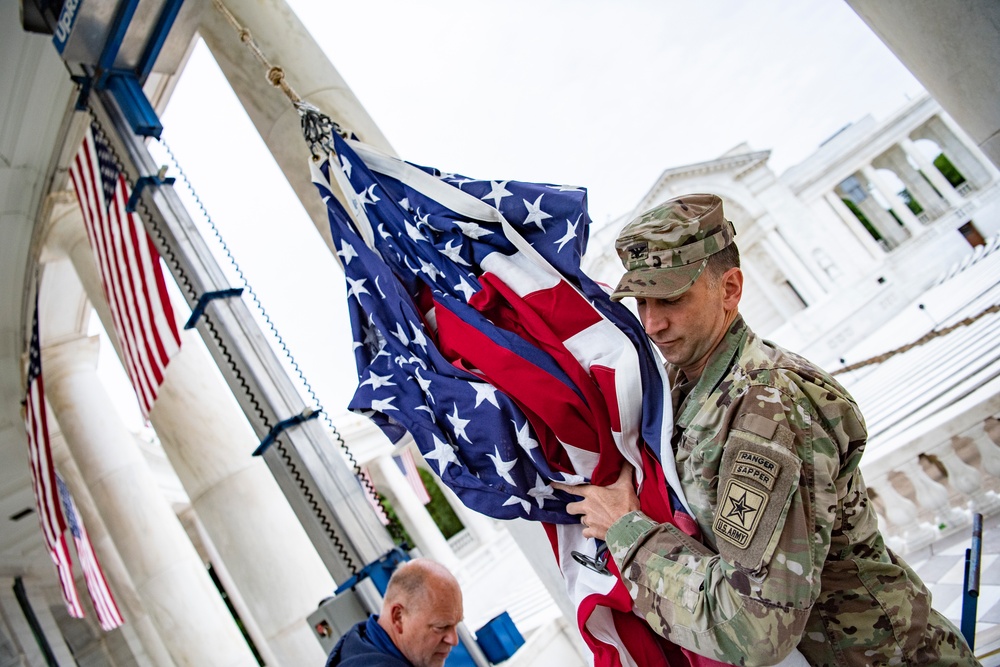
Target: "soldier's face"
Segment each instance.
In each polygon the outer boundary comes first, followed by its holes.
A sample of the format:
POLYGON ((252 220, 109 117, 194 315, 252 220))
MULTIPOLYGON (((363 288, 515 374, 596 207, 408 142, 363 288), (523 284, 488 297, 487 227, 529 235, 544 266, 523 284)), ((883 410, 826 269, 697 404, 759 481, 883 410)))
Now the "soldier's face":
POLYGON ((722 339, 728 327, 734 319, 742 289, 742 275, 737 267, 714 279, 707 271, 702 273, 691 288, 681 295, 672 299, 641 298, 637 300, 638 312, 646 332, 668 362, 682 370, 687 378, 692 380, 700 377, 712 352, 722 339))

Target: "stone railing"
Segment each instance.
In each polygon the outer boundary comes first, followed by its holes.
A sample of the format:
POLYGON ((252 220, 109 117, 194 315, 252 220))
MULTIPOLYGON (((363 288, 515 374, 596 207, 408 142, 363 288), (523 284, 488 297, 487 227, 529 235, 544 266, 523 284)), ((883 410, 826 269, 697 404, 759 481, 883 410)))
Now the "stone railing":
POLYGON ((869 461, 867 452, 862 462, 862 472, 873 497, 883 533, 889 546, 901 554, 916 551, 956 532, 969 529, 973 512, 989 516, 1000 511, 1000 413, 994 413, 960 432, 939 439, 924 438, 896 447, 890 452, 877 452, 869 461))

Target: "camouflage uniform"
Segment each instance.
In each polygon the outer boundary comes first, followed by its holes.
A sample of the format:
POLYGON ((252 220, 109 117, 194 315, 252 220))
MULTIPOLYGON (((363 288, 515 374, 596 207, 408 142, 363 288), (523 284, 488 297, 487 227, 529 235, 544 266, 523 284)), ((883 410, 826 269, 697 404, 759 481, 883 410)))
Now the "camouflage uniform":
POLYGON ((635 602, 633 609, 664 637, 699 654, 737 665, 774 665, 797 647, 812 665, 978 665, 976 659, 955 627, 931 607, 931 595, 915 573, 885 546, 858 466, 868 436, 859 408, 843 387, 812 363, 759 338, 737 317, 694 386, 684 386, 678 370, 667 366, 673 389, 675 424, 673 443, 680 482, 703 534, 703 544, 668 524, 658 525, 639 511, 627 514, 609 528, 606 541, 635 602))

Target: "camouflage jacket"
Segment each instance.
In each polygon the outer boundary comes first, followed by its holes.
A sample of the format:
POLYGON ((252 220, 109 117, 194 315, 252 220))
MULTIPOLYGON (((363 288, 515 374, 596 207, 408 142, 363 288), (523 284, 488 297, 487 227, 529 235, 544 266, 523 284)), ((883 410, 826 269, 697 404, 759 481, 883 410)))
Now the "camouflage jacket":
POLYGON ((977 661, 954 626, 931 608, 930 594, 917 575, 885 546, 858 466, 868 435, 857 404, 833 378, 806 360, 758 338, 738 317, 686 398, 679 402, 676 388, 674 441, 677 469, 688 501, 703 534, 703 545, 669 524, 658 525, 640 512, 627 513, 608 530, 607 543, 634 600, 634 610, 658 632, 676 644, 715 659, 737 665, 770 665, 786 657, 796 646, 812 665, 977 665, 977 661))

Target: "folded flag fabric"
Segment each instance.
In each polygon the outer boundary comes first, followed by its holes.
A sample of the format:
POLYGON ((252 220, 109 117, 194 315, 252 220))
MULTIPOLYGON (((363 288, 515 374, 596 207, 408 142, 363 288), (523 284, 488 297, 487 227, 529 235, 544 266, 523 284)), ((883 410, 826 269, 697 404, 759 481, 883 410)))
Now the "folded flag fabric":
POLYGON ((313 166, 313 179, 327 206, 334 242, 344 269, 360 386, 348 408, 371 417, 393 443, 409 433, 435 472, 472 509, 499 519, 522 518, 544 522, 578 614, 581 633, 594 653, 596 665, 640 665, 655 660, 689 661, 631 613, 631 600, 611 561, 599 557, 601 545, 584 537, 578 519, 564 510, 573 497, 551 488, 550 481, 605 484, 616 480, 624 460, 635 466, 642 507, 657 521, 673 521, 691 535, 698 531, 683 502, 670 447, 672 417, 667 380, 656 354, 636 318, 579 269, 590 229, 584 188, 510 181, 475 180, 403 162, 364 145, 333 136, 334 153, 313 166), (343 192, 351 212, 342 206, 333 192, 343 192))

